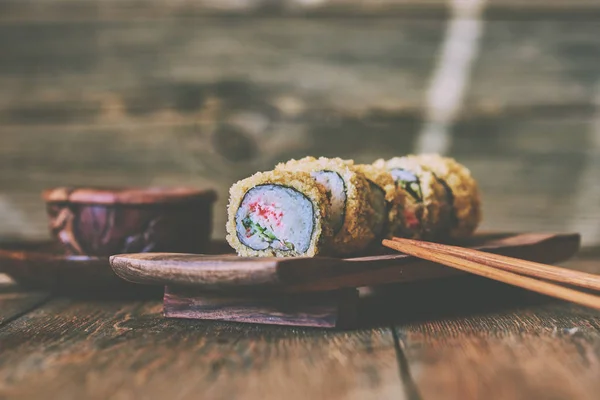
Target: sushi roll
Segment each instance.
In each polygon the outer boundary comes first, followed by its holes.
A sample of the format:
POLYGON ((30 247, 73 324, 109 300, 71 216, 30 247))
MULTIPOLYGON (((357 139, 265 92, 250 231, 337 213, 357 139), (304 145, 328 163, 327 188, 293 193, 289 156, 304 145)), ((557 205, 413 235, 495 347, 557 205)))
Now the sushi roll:
POLYGON ((383 168, 379 168, 369 164, 358 164, 353 166, 354 170, 364 175, 368 180, 370 191, 370 202, 375 210, 374 223, 374 230, 378 238, 388 238, 394 235, 402 235, 404 227, 403 207, 405 199, 404 192, 396 188, 395 181, 390 172, 383 168))
POLYGON ((306 157, 298 160, 293 160, 277 165, 275 169, 282 171, 299 171, 308 173, 313 177, 314 181, 323 187, 326 191, 327 201, 326 201, 330 225, 333 231, 333 237, 331 243, 331 250, 338 255, 347 255, 360 252, 368 247, 379 235, 376 217, 376 212, 370 201, 371 192, 367 179, 361 174, 352 169, 353 162, 336 158, 323 158, 306 157))
POLYGON ((452 206, 452 220, 449 235, 453 238, 462 238, 470 236, 477 228, 481 220, 481 204, 480 195, 477 183, 467 168, 454 160, 453 158, 443 157, 437 154, 420 154, 422 155, 409 156, 421 165, 431 171, 444 183, 447 196, 452 206))
POLYGON ((391 173, 396 183, 397 189, 403 191, 405 195, 405 199, 403 215, 404 219, 404 237, 434 240, 444 236, 450 225, 451 214, 451 205, 446 198, 446 191, 442 182, 429 170, 423 167, 414 158, 402 157, 397 157, 386 161, 382 159, 376 161, 373 165, 379 168, 385 168, 391 173))
POLYGON ((308 173, 277 170, 278 171, 260 172, 236 183, 230 189, 230 197, 228 209, 227 240, 240 256, 255 257, 263 257, 274 256, 278 257, 315 256, 326 249, 328 240, 331 236, 326 207, 327 199, 325 191, 308 173))

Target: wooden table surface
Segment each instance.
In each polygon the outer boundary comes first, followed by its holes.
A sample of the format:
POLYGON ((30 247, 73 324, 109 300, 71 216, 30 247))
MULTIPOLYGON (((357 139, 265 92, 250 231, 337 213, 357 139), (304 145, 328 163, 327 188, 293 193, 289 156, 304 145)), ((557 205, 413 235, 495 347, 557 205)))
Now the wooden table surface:
MULTIPOLYGON (((236 180, 285 160, 309 154, 353 158, 362 163, 416 151, 440 151, 468 165, 481 184, 485 207, 484 229, 503 231, 577 231, 588 246, 600 246, 600 40, 600 2, 596 0, 479 0, 471 1, 429 0, 211 1, 119 0, 1 0, 0 13, 0 236, 47 238, 47 222, 40 192, 47 187, 66 185, 183 185, 216 187, 221 197, 215 208, 215 237, 223 237, 228 188, 236 180), (440 141, 430 139, 440 115, 444 123, 440 141)), ((0 398, 121 399, 510 399, 596 399, 600 397, 600 313, 535 296, 479 279, 404 287, 397 294, 381 293, 363 300, 361 330, 337 331, 163 319, 160 299, 72 299, 22 291, 8 283, 0 287, 0 398)), ((599 251, 568 263, 572 267, 600 273, 599 251)))
POLYGON ((307 155, 337 156, 367 162, 413 152, 436 151, 452 156, 469 167, 481 185, 485 210, 484 229, 506 231, 580 231, 585 245, 600 245, 600 146, 600 0, 316 0, 85 0, 1 0, 0 7, 0 236, 47 238, 47 220, 40 192, 48 187, 68 185, 182 185, 217 188, 220 198, 215 206, 214 237, 224 237, 229 186, 255 171, 271 169, 278 162, 307 155), (432 135, 429 126, 440 118, 446 122, 442 134, 432 135))
MULTIPOLYGON (((203 321, 171 320, 163 318, 160 299, 95 298, 69 298, 22 291, 14 284, 4 283, 0 290, 0 398, 127 399, 404 399, 597 399, 600 392, 600 312, 552 300, 477 277, 463 277, 432 283, 413 284, 366 294, 360 308, 361 328, 345 331, 269 326, 203 321)), ((600 273, 600 254, 589 251, 565 264, 573 268, 600 273)))

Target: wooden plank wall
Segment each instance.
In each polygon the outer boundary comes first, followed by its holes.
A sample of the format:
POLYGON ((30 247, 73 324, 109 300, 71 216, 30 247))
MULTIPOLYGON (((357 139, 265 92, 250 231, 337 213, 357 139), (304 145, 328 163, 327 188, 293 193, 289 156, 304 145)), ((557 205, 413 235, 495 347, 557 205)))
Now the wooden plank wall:
POLYGON ((352 157, 362 162, 420 150, 442 151, 466 163, 481 182, 485 204, 485 230, 581 230, 587 246, 600 243, 600 1, 578 0, 519 1, 515 0, 468 0, 440 1, 388 0, 369 3, 357 0, 214 1, 130 0, 5 0, 0 1, 0 236, 43 237, 47 235, 45 215, 39 192, 46 187, 65 184, 206 185, 217 187, 221 197, 215 209, 215 236, 222 237, 227 189, 236 180, 288 158, 307 154, 352 157))

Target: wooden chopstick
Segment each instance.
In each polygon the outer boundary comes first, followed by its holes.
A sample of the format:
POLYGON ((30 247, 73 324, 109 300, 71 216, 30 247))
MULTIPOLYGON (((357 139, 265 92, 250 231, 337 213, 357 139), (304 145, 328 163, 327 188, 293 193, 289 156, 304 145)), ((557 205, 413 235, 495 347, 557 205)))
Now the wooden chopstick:
POLYGON ((415 244, 420 242, 402 239, 394 240, 383 240, 383 245, 393 249, 413 256, 431 261, 448 266, 470 273, 478 275, 546 295, 575 303, 592 308, 600 310, 600 296, 581 292, 558 285, 515 273, 503 270, 468 259, 462 256, 445 253, 436 249, 415 244))
POLYGON ((473 249, 430 242, 398 238, 391 239, 401 243, 410 243, 422 247, 453 255, 483 264, 519 274, 528 276, 590 289, 600 291, 600 275, 592 274, 544 264, 491 253, 484 252, 473 249))

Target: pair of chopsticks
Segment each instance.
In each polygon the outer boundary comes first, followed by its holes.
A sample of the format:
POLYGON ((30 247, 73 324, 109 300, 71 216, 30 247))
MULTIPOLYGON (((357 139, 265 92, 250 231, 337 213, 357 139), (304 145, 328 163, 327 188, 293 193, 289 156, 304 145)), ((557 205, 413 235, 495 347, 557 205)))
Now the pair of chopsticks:
POLYGON ((596 309, 600 309, 600 296, 583 292, 548 282, 549 281, 600 291, 600 276, 587 273, 485 252, 479 251, 473 249, 415 240, 394 237, 392 240, 384 240, 382 245, 406 254, 495 280, 553 297, 596 309))

